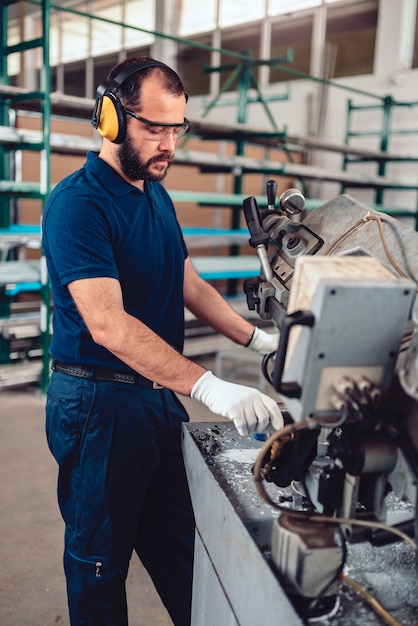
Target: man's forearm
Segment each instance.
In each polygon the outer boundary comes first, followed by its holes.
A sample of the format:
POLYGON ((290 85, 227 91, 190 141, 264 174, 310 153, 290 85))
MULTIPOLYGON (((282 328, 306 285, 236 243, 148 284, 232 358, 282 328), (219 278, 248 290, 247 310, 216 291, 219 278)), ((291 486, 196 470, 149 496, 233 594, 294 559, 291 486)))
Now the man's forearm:
POLYGON ((184 395, 189 395, 194 384, 206 370, 199 365, 185 358, 174 349, 142 322, 125 311, 119 281, 109 278, 94 278, 75 281, 67 285, 79 312, 94 341, 105 348, 137 372, 147 378, 184 395))
POLYGON ((174 349, 140 321, 125 313, 120 318, 117 324, 113 324, 113 329, 104 334, 100 342, 107 349, 141 375, 181 394, 188 396, 194 384, 206 370, 201 366, 189 360, 174 349))
POLYGON ((246 345, 250 339, 254 329, 254 325, 237 313, 221 295, 209 284, 202 280, 198 291, 193 293, 185 302, 188 309, 201 321, 240 345, 246 345))

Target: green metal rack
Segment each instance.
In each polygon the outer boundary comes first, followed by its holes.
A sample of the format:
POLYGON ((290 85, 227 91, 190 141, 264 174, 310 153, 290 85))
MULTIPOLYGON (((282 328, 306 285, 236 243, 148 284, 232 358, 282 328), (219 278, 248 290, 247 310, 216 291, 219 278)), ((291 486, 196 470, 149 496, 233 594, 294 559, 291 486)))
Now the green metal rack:
MULTIPOLYGON (((397 216, 414 216, 418 228, 418 206, 415 212, 395 206, 384 207, 382 203, 385 190, 393 189, 418 191, 416 183, 401 184, 387 175, 386 167, 389 161, 417 161, 418 157, 398 156, 389 153, 389 138, 393 134, 391 114, 396 106, 414 107, 417 103, 398 103, 389 97, 384 97, 298 72, 285 65, 293 60, 288 52, 287 58, 253 59, 246 53, 241 54, 130 25, 55 4, 50 0, 27 0, 38 6, 42 18, 42 31, 40 37, 14 45, 8 43, 9 10, 18 0, 2 0, 0 10, 0 122, 2 137, 0 144, 0 232, 20 228, 13 221, 13 203, 24 198, 46 199, 51 187, 50 176, 51 152, 80 154, 81 146, 70 146, 67 138, 50 135, 51 100, 60 111, 63 103, 56 103, 57 94, 50 95, 51 89, 49 54, 49 28, 51 10, 68 12, 80 17, 152 34, 156 37, 167 37, 175 41, 220 53, 233 59, 230 64, 206 68, 206 72, 231 72, 220 92, 208 105, 203 117, 215 106, 231 105, 231 98, 220 98, 235 82, 237 86, 237 123, 228 125, 217 124, 203 119, 192 122, 197 136, 203 139, 228 140, 235 145, 235 155, 230 157, 184 150, 184 144, 178 146, 175 163, 198 167, 202 173, 229 172, 233 174, 234 187, 232 194, 173 191, 173 200, 198 203, 205 206, 223 206, 231 212, 231 232, 235 241, 229 240, 231 256, 237 253, 239 244, 234 233, 241 234, 239 216, 241 212, 243 175, 256 172, 266 176, 285 176, 300 180, 327 180, 338 183, 343 188, 368 188, 375 192, 375 207, 397 216), (315 81, 378 101, 374 106, 355 106, 350 100, 347 118, 346 145, 335 145, 312 138, 288 134, 286 129, 279 131, 266 101, 286 99, 288 94, 266 97, 262 95, 252 71, 263 64, 284 70, 292 76, 315 81), (350 163, 372 161, 378 164, 377 174, 365 176, 347 171, 334 172, 292 161, 292 151, 321 150, 342 153, 346 171, 350 163), (42 61, 38 89, 31 92, 9 85, 8 60, 12 54, 22 54, 35 49, 41 49, 42 61), (379 131, 380 149, 374 151, 355 148, 348 145, 351 138, 359 134, 352 130, 352 115, 359 109, 383 110, 382 126, 379 131), (40 156, 40 184, 21 181, 14 176, 13 159, 18 152, 23 150, 37 151, 40 156), (17 131, 13 127, 13 110, 26 109, 41 110, 42 132, 17 131), (287 162, 252 159, 244 155, 244 147, 248 142, 279 150, 287 154, 287 162), (253 102, 261 103, 273 129, 267 132, 247 126, 247 106, 253 102), (257 93, 254 99, 248 95, 251 88, 257 93)), ((42 285, 32 282, 32 286, 41 296, 42 360, 42 385, 45 389, 49 376, 49 349, 50 293, 44 262, 41 261, 42 285)), ((9 340, 1 332, 1 322, 11 316, 11 289, 2 291, 0 274, 0 364, 8 365, 10 352, 9 340)), ((92 104, 81 98, 75 109, 85 112, 92 104)), ((315 207, 320 201, 308 199, 307 208, 315 207)), ((233 279, 230 285, 230 294, 234 292, 235 283, 233 279)), ((205 233, 206 238, 215 236, 211 233, 205 233)), ((18 263, 9 258, 9 264, 18 263)), ((216 235, 227 236, 225 231, 216 235)))
MULTIPOLYGON (((51 189, 50 168, 50 129, 51 107, 50 98, 51 86, 49 58, 50 54, 49 30, 50 18, 50 0, 41 0, 40 9, 42 16, 40 37, 27 39, 23 36, 19 43, 10 45, 8 32, 9 14, 12 6, 18 4, 17 0, 2 0, 0 11, 0 118, 2 126, 14 126, 14 112, 26 102, 38 102, 41 113, 41 133, 39 142, 28 144, 22 141, 21 145, 1 143, 0 148, 0 227, 6 232, 14 227, 14 216, 13 207, 15 202, 22 198, 39 199, 43 205, 51 189), (31 91, 17 88, 10 84, 9 73, 9 63, 12 55, 20 54, 40 50, 42 60, 37 88, 31 91), (15 163, 18 152, 27 150, 39 152, 39 185, 29 185, 16 179, 15 163)), ((40 320, 42 359, 41 383, 44 388, 48 379, 49 363, 50 290, 46 272, 41 270, 41 285, 37 282, 26 282, 23 275, 18 291, 36 291, 40 296, 40 320)), ((0 288, 0 318, 9 318, 12 311, 12 291, 8 291, 3 284, 0 288)), ((11 338, 0 335, 0 365, 19 367, 19 363, 11 363, 10 352, 11 338)), ((45 266, 44 259, 41 259, 41 268, 45 266)), ((11 262, 9 254, 5 262, 11 262)))
MULTIPOLYGON (((406 102, 395 101, 391 96, 386 96, 378 103, 363 105, 356 105, 350 98, 347 103, 347 110, 345 140, 345 144, 349 145, 351 139, 355 137, 378 137, 380 155, 372 157, 353 156, 348 153, 344 154, 343 169, 347 170, 350 163, 361 163, 373 161, 377 163, 377 175, 383 177, 387 174, 388 163, 399 161, 408 162, 408 159, 399 158, 389 152, 391 137, 395 135, 418 135, 418 128, 406 129, 395 128, 393 124, 393 113, 396 108, 413 109, 418 107, 418 102, 414 101, 406 102), (358 112, 365 112, 375 111, 380 118, 380 128, 358 131, 354 130, 354 114, 358 112)), ((374 200, 376 205, 380 206, 384 204, 385 187, 375 187, 374 200)), ((418 183, 416 187, 417 195, 417 203, 415 211, 404 212, 415 219, 415 229, 418 230, 418 183)), ((400 191, 411 188, 411 186, 400 183, 398 187, 390 187, 400 191)), ((414 162, 417 158, 411 158, 409 162, 414 162)), ((342 192, 347 188, 342 184, 342 192)))
MULTIPOLYGON (((237 123, 246 124, 249 103, 257 102, 261 103, 274 131, 279 132, 276 122, 270 111, 266 100, 263 96, 256 79, 253 70, 263 65, 272 66, 278 63, 289 62, 293 61, 293 51, 289 50, 286 56, 267 60, 251 59, 249 51, 244 53, 247 58, 234 63, 213 67, 203 68, 206 73, 221 72, 231 72, 223 87, 214 99, 207 106, 203 114, 204 118, 213 107, 221 102, 220 98, 236 80, 238 96, 236 103, 238 109, 237 114, 237 123), (249 88, 254 88, 257 94, 256 98, 249 97, 249 88)), ((231 229, 239 229, 241 225, 241 207, 231 207, 232 214, 231 229)), ((243 193, 243 174, 238 172, 234 175, 233 194, 238 195, 243 193)), ((243 156, 245 152, 246 137, 243 135, 235 140, 235 156, 243 156)), ((233 296, 237 295, 238 284, 236 279, 230 279, 228 285, 228 295, 233 296)), ((239 256, 239 246, 235 244, 230 247, 231 256, 239 256)), ((288 92, 283 96, 275 96, 274 100, 288 99, 288 92)))

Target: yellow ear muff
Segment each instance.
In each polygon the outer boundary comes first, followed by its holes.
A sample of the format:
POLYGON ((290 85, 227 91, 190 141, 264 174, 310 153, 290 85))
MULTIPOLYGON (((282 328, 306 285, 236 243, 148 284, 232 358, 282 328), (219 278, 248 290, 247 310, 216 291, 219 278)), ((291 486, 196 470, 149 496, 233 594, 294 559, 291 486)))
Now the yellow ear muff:
POLYGON ((95 105, 91 121, 93 127, 98 130, 99 134, 114 143, 122 143, 126 136, 126 116, 124 108, 118 98, 113 92, 134 74, 148 68, 155 67, 162 67, 167 69, 176 74, 173 70, 163 63, 152 59, 149 59, 130 65, 113 78, 102 83, 97 87, 95 105))
POLYGON ((106 93, 103 97, 99 123, 97 129, 100 135, 109 140, 115 143, 121 143, 125 137, 126 131, 126 123, 124 110, 118 98, 113 93, 106 93))

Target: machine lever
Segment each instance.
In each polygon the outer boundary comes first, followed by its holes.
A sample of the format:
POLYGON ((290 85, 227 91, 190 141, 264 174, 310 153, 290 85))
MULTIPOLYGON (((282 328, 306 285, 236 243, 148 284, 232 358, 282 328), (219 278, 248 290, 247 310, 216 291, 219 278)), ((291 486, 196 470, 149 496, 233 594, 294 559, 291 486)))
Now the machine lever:
POLYGON ((259 258, 265 279, 270 282, 273 277, 272 269, 267 256, 267 248, 269 241, 269 236, 264 230, 262 226, 259 208, 256 200, 254 196, 245 199, 243 203, 243 208, 248 227, 251 237, 249 240, 250 245, 255 249, 259 258))
POLYGON ((277 184, 275 180, 271 179, 267 181, 266 186, 267 200, 268 208, 269 210, 273 210, 275 209, 275 205, 277 190, 277 184))
POLYGON ((310 327, 314 326, 315 320, 314 315, 309 311, 299 310, 285 316, 280 328, 280 337, 272 379, 274 388, 280 393, 290 398, 300 398, 302 391, 300 385, 296 382, 282 382, 289 337, 291 328, 297 325, 310 327))

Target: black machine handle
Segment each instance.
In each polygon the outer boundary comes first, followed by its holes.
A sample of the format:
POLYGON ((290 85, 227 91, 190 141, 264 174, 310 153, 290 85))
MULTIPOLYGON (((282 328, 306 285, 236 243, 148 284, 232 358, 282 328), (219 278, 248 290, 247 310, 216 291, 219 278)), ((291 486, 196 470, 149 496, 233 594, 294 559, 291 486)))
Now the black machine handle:
POLYGON ((268 208, 270 209, 274 209, 275 205, 277 190, 277 183, 275 180, 269 179, 266 184, 267 200, 268 208))
POLYGON ((251 237, 249 240, 250 245, 254 248, 261 245, 267 246, 269 241, 269 235, 264 230, 262 226, 259 208, 255 197, 253 196, 244 199, 243 208, 248 227, 251 237))
POLYGON ((296 382, 282 382, 282 378, 283 374, 290 333, 290 330, 297 325, 302 326, 313 327, 315 322, 313 314, 309 311, 298 310, 284 317, 280 326, 280 339, 276 357, 275 365, 272 377, 272 382, 275 389, 280 393, 291 398, 300 398, 302 391, 300 385, 296 382))

